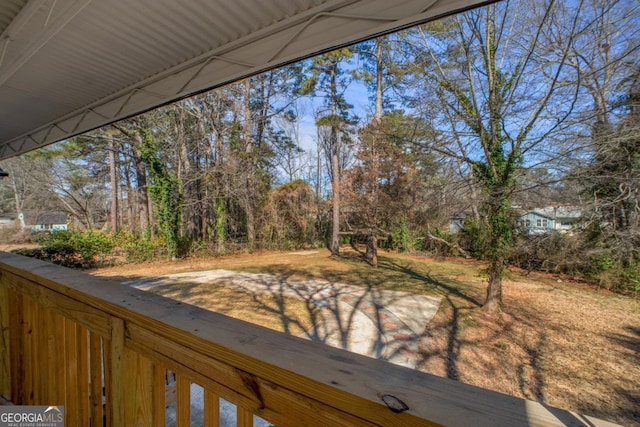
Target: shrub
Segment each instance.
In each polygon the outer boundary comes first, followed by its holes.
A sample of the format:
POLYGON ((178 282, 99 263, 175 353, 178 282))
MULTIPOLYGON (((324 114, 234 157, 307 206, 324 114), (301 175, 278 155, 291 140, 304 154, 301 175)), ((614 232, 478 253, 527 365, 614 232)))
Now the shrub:
POLYGON ((395 224, 393 230, 386 240, 380 242, 380 246, 385 249, 396 250, 402 252, 414 252, 416 242, 410 230, 407 222, 405 218, 403 218, 395 224))
POLYGON ((459 246, 471 254, 474 258, 483 259, 487 259, 489 246, 487 227, 480 219, 476 219, 472 217, 466 217, 463 228, 457 235, 459 246))
POLYGON ((93 267, 103 263, 110 258, 115 245, 114 236, 92 231, 57 231, 50 233, 39 233, 34 236, 33 240, 41 245, 41 248, 28 250, 16 250, 15 253, 40 259, 68 267, 77 268, 84 268, 93 267))
POLYGON ((166 244, 162 238, 138 237, 126 232, 121 232, 116 235, 115 240, 116 246, 124 257, 124 262, 144 262, 151 261, 160 257, 164 257, 168 256, 166 244))

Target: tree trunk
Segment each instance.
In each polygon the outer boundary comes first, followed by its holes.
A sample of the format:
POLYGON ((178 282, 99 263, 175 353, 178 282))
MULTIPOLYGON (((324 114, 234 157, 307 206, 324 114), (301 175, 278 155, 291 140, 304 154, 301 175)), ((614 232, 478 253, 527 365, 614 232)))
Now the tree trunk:
POLYGON ((111 210, 110 214, 111 230, 114 234, 118 232, 118 214, 119 210, 118 203, 118 192, 117 169, 113 136, 109 136, 108 141, 109 160, 110 178, 110 182, 111 210))
POLYGON ((337 91, 336 68, 332 66, 330 76, 331 80, 330 84, 331 98, 331 121, 330 140, 331 154, 332 176, 332 207, 333 209, 332 224, 331 256, 336 257, 340 255, 339 241, 340 219, 340 164, 339 157, 340 151, 337 125, 337 91))
POLYGON ((501 310, 502 301, 502 278, 509 249, 511 246, 511 231, 512 225, 509 220, 510 202, 508 186, 502 184, 493 187, 491 193, 494 194, 494 199, 489 201, 487 212, 488 223, 488 236, 490 252, 489 257, 487 297, 483 305, 483 309, 493 312, 501 310))
POLYGON ((8 166, 9 175, 11 180, 11 186, 13 194, 15 204, 16 218, 19 220, 22 232, 26 227, 25 220, 23 210, 23 202, 18 189, 17 178, 14 169, 10 163, 8 166))
POLYGON ((366 257, 374 268, 378 268, 378 247, 376 231, 373 227, 370 231, 367 242, 367 250, 365 255, 366 257))
POLYGON ((500 310, 502 302, 502 278, 504 267, 504 261, 502 258, 498 258, 490 261, 489 270, 489 275, 487 293, 487 297, 482 307, 484 309, 491 312, 496 312, 500 310))
POLYGON ((246 147, 246 151, 247 157, 245 162, 246 164, 246 179, 245 181, 246 185, 244 199, 244 206, 246 218, 247 236, 247 243, 249 251, 253 250, 255 246, 255 229, 254 206, 254 189, 253 176, 255 171, 255 167, 253 159, 252 132, 252 124, 250 102, 251 81, 249 78, 244 81, 245 87, 244 112, 244 136, 246 147))
MULTIPOLYGON (((127 228, 132 231, 135 231, 135 212, 134 205, 133 201, 135 197, 134 194, 136 194, 134 189, 133 189, 130 177, 128 173, 124 174, 126 181, 127 197, 126 208, 127 228)), ((124 203, 123 198, 120 202, 124 203)), ((120 197, 123 197, 122 193, 120 197)))
POLYGON ((183 193, 185 202, 183 209, 183 229, 185 236, 191 239, 197 238, 198 224, 198 216, 196 211, 197 207, 198 194, 195 190, 195 181, 193 175, 193 167, 187 139, 185 133, 184 105, 178 104, 174 106, 176 115, 175 130, 176 140, 178 147, 177 151, 180 158, 178 164, 178 181, 183 183, 183 193))
POLYGON ((378 258, 377 260, 378 244, 377 237, 378 217, 377 213, 379 200, 378 194, 379 190, 379 159, 377 147, 380 141, 381 136, 380 127, 382 122, 383 106, 383 73, 382 50, 382 38, 376 39, 376 80, 374 126, 374 135, 371 148, 371 166, 373 170, 371 175, 375 181, 372 184, 372 194, 373 198, 372 205, 369 207, 371 220, 374 226, 370 228, 370 233, 367 242, 367 246, 366 255, 374 268, 378 268, 378 258))
POLYGON ((150 218, 150 210, 149 205, 150 201, 148 195, 146 169, 140 149, 142 142, 142 138, 139 132, 135 132, 135 142, 132 146, 136 175, 137 186, 136 189, 136 197, 137 213, 139 220, 140 236, 146 236, 151 233, 150 218))
MULTIPOLYGON (((339 154, 336 146, 332 150, 332 167, 333 171, 332 188, 332 232, 331 255, 336 257, 340 255, 339 241, 340 217, 340 196, 339 171, 338 173, 339 165, 339 154)), ((334 131, 332 128, 332 140, 334 137, 334 131)))
POLYGON ((221 195, 216 198, 216 217, 215 221, 216 243, 216 249, 219 254, 225 253, 225 247, 227 235, 226 230, 226 213, 225 200, 221 195))

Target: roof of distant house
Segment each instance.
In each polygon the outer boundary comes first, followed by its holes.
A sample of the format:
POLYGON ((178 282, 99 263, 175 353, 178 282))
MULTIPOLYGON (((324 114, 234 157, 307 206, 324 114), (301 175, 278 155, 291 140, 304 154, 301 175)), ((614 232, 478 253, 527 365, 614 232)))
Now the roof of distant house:
POLYGON ((24 212, 24 220, 26 225, 38 225, 67 224, 67 215, 65 212, 55 211, 51 211, 47 212, 24 212))
POLYGON ((533 213, 540 216, 546 217, 550 219, 579 219, 581 216, 581 212, 580 208, 573 206, 549 206, 542 208, 535 208, 530 210, 524 213, 533 213))

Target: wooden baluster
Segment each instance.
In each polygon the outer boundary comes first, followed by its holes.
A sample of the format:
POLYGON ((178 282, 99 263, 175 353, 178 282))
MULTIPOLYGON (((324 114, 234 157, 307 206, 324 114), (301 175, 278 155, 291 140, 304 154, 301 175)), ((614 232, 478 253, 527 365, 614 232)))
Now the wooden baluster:
POLYGON ((78 371, 77 384, 79 400, 79 418, 82 426, 89 426, 90 410, 90 402, 89 397, 90 393, 89 388, 90 384, 89 375, 89 351, 88 332, 86 328, 78 325, 76 326, 77 342, 78 344, 77 349, 78 371))
POLYGON ((124 403, 125 399, 123 374, 124 330, 124 320, 115 317, 110 320, 111 326, 110 339, 104 341, 104 360, 106 395, 106 427, 119 427, 125 425, 125 412, 124 403))
POLYGON ((155 425, 162 426, 166 425, 166 392, 167 386, 166 381, 167 369, 155 363, 153 371, 153 416, 155 423, 155 425))
POLYGON ((24 347, 23 351, 24 363, 24 380, 23 399, 21 404, 29 405, 33 405, 33 392, 34 388, 33 373, 33 321, 32 304, 30 298, 26 297, 23 300, 23 323, 22 325, 24 337, 24 347))
POLYGON ((9 292, 9 306, 11 309, 9 313, 9 323, 10 329, 9 336, 9 340, 11 376, 11 401, 15 404, 21 404, 25 401, 24 397, 25 369, 24 348, 26 339, 25 338, 23 325, 24 317, 23 301, 24 297, 11 289, 9 292))
POLYGON ((47 333, 45 323, 43 319, 43 307, 30 299, 30 307, 32 324, 31 329, 32 355, 31 359, 32 381, 32 404, 38 405, 42 405, 46 404, 44 400, 44 386, 50 374, 52 374, 47 367, 48 360, 46 352, 46 339, 47 333))
POLYGON ((154 366, 151 360, 144 356, 130 349, 125 346, 123 354, 124 364, 122 383, 124 399, 123 403, 125 410, 125 421, 123 426, 141 427, 145 426, 152 427, 156 425, 153 419, 154 408, 153 403, 154 371, 154 366))
POLYGON ((179 427, 189 427, 191 423, 190 404, 191 406, 190 391, 191 386, 190 381, 181 375, 176 375, 176 425, 179 427))
POLYGON ((250 411, 238 405, 237 408, 237 427, 253 427, 253 413, 250 411))
POLYGON ((56 381, 56 401, 58 405, 64 405, 66 396, 65 368, 66 364, 65 357, 65 318, 60 315, 56 315, 55 318, 56 341, 55 346, 57 355, 55 364, 58 377, 56 381))
POLYGON ((72 426, 76 425, 79 426, 81 421, 79 417, 80 413, 80 391, 78 387, 79 378, 78 367, 78 340, 79 336, 76 323, 65 318, 64 324, 65 334, 65 390, 66 394, 65 405, 65 411, 66 423, 72 426))
POLYGON ((220 401, 219 396, 209 390, 205 389, 204 394, 204 423, 205 427, 219 427, 220 423, 220 401))
POLYGON ((89 338, 89 360, 90 390, 89 403, 90 401, 90 427, 102 427, 104 422, 103 405, 103 371, 102 348, 102 340, 100 336, 94 333, 90 333, 89 338))

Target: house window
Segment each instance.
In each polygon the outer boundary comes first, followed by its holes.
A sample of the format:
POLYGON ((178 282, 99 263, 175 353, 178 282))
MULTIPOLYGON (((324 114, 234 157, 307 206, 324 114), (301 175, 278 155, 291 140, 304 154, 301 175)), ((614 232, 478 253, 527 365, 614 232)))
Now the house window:
POLYGON ((538 218, 537 220, 536 218, 536 227, 541 228, 546 228, 548 225, 548 220, 546 219, 542 219, 538 218))
POLYGON ((529 228, 530 226, 531 228, 531 221, 530 219, 526 219, 525 222, 525 227, 529 228))

